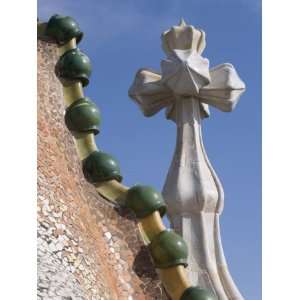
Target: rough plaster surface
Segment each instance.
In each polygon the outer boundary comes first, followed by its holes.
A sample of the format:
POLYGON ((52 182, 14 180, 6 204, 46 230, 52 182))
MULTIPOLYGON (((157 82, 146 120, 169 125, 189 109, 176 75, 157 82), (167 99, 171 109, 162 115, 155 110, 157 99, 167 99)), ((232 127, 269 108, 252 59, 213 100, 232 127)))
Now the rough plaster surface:
POLYGON ((61 86, 54 74, 54 67, 57 60, 56 46, 39 41, 38 46, 38 200, 37 204, 38 222, 38 299, 76 300, 87 299, 95 300, 118 299, 167 299, 151 261, 148 250, 144 247, 138 232, 134 215, 126 209, 114 206, 98 195, 93 186, 86 182, 81 171, 81 165, 71 136, 65 127, 63 119, 64 109, 61 86))

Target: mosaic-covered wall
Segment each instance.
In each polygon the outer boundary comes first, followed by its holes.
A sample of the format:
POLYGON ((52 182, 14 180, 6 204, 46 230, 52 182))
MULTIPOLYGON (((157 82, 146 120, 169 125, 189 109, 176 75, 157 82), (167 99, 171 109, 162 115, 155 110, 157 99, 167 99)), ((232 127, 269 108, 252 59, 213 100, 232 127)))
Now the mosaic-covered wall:
POLYGON ((128 300, 133 299, 166 299, 149 255, 140 238, 134 215, 126 209, 114 206, 98 195, 93 186, 86 182, 81 171, 81 165, 71 135, 65 126, 63 117, 64 109, 61 85, 56 78, 54 72, 54 67, 57 60, 56 46, 38 40, 38 200, 37 204, 38 216, 38 299, 74 300, 81 299, 99 300, 110 299, 128 300))

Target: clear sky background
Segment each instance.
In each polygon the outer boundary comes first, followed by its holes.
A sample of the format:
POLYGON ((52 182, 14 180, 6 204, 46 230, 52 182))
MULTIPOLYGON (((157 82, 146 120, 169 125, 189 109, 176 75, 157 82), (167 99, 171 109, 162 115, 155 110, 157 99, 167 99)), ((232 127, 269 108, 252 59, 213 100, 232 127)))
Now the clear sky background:
POLYGON ((89 56, 92 62, 93 72, 85 92, 100 108, 102 115, 102 129, 96 140, 101 149, 113 155, 119 160, 125 184, 129 186, 138 183, 152 185, 161 191, 171 161, 175 145, 176 129, 174 123, 165 119, 164 111, 150 118, 145 118, 134 103, 128 97, 128 90, 138 69, 142 67, 148 67, 159 70, 160 60, 165 57, 160 45, 160 34, 173 25, 177 25, 182 16, 187 23, 203 29, 206 33, 207 47, 202 56, 209 58, 211 66, 227 62, 232 63, 248 87, 235 110, 230 113, 223 113, 211 107, 211 117, 204 120, 203 129, 204 141, 209 158, 222 182, 225 192, 225 208, 221 218, 222 239, 226 257, 233 277, 246 300, 261 300, 261 294, 261 5, 259 0, 135 0, 85 0, 38 0, 38 17, 45 22, 55 13, 72 16, 77 20, 85 34, 79 48, 89 56))

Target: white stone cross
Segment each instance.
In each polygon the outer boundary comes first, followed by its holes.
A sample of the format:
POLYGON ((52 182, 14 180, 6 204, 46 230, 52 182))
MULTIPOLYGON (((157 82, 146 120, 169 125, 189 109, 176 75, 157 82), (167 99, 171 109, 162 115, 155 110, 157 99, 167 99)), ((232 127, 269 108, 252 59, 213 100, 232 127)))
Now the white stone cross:
POLYGON ((176 147, 173 158, 162 193, 168 206, 168 214, 172 227, 186 240, 189 250, 189 261, 188 274, 193 284, 213 290, 220 300, 239 300, 243 299, 229 273, 222 247, 220 234, 219 217, 222 212, 224 203, 224 192, 221 184, 207 157, 202 140, 201 125, 203 119, 209 116, 209 104, 225 112, 232 111, 245 89, 245 85, 231 64, 223 64, 209 69, 209 60, 200 56, 205 47, 205 34, 202 30, 198 30, 181 20, 180 24, 162 34, 162 47, 168 57, 161 62, 161 74, 148 69, 140 69, 137 73, 134 81, 129 91, 129 96, 139 105, 145 116, 151 116, 166 107, 166 117, 174 121, 177 126, 177 136, 176 147))

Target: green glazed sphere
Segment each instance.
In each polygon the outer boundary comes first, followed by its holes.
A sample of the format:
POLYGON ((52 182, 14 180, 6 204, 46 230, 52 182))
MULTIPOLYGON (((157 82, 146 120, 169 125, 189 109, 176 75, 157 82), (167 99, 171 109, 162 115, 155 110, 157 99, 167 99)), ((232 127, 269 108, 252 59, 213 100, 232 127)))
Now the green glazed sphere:
POLYGON ((125 201, 125 205, 133 210, 138 218, 143 218, 149 215, 158 209, 162 218, 166 211, 166 206, 163 199, 162 195, 150 186, 136 185, 128 190, 125 201))
POLYGON ((97 183, 114 179, 120 182, 122 181, 122 177, 120 174, 120 170, 118 162, 114 158, 108 154, 100 151, 94 151, 86 158, 82 161, 83 167, 83 172, 86 180, 92 183, 97 183))
POLYGON ((198 287, 190 287, 185 290, 180 299, 181 300, 217 300, 217 298, 208 290, 202 289, 198 287))
POLYGON ((83 86, 87 86, 89 82, 89 78, 91 74, 91 64, 89 58, 84 54, 77 48, 76 49, 72 49, 64 53, 59 59, 55 67, 55 75, 59 78, 63 85, 69 85, 77 81, 81 82, 83 86))
POLYGON ((156 235, 149 245, 149 249, 152 257, 154 261, 156 268, 167 268, 179 265, 187 266, 188 249, 186 244, 182 237, 177 234, 171 230, 165 230, 160 233, 156 235))
POLYGON ((70 131, 79 132, 93 132, 95 135, 99 133, 100 117, 100 113, 96 105, 88 98, 84 97, 77 100, 73 103, 66 109, 65 118, 65 122, 67 127, 70 131))
POLYGON ((77 45, 81 40, 84 34, 80 30, 79 26, 76 21, 72 18, 68 16, 61 16, 57 14, 54 14, 49 20, 47 24, 45 33, 59 45, 63 45, 70 41, 72 38, 76 38, 77 45))

